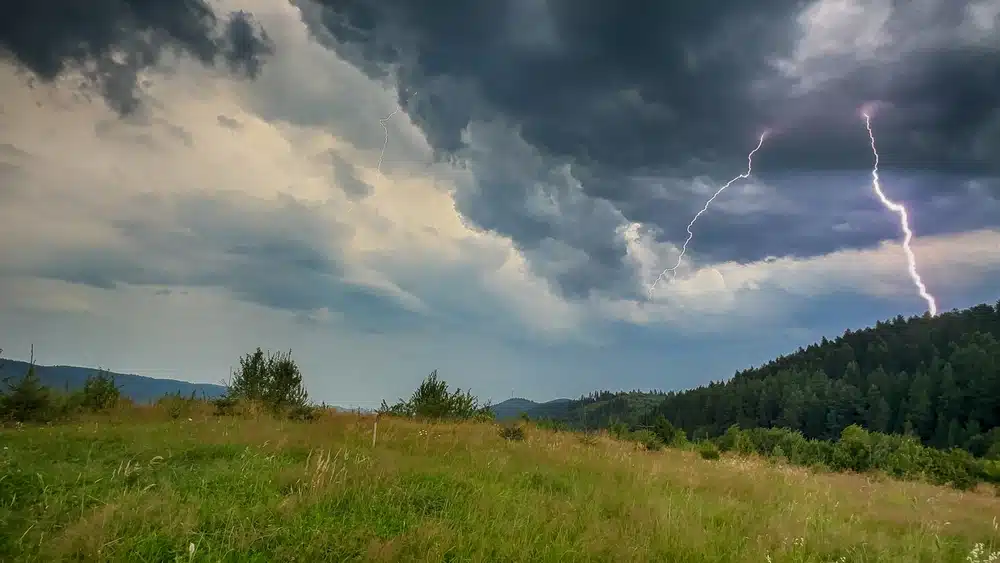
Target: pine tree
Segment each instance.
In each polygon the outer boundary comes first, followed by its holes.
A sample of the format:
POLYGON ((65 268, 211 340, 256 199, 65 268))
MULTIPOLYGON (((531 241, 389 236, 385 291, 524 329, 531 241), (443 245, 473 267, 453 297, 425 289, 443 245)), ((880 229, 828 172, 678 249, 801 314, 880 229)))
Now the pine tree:
POLYGON ((8 390, 0 399, 0 415, 16 422, 44 422, 50 417, 51 398, 49 389, 42 385, 35 371, 35 367, 32 363, 23 377, 13 384, 8 383, 8 390))

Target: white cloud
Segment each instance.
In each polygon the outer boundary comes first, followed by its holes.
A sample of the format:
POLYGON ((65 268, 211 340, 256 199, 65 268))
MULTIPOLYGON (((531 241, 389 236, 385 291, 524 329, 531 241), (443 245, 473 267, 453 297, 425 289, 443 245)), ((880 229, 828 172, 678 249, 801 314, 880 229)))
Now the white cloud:
MULTIPOLYGON (((726 314, 726 326, 733 330, 742 319, 752 320, 785 313, 794 305, 781 305, 790 298, 817 298, 837 292, 848 292, 879 298, 899 300, 911 297, 915 304, 919 299, 907 271, 905 256, 899 243, 887 241, 876 248, 859 250, 848 249, 810 258, 772 258, 747 264, 727 263, 706 265, 692 270, 688 264, 682 265, 674 282, 658 284, 654 292, 654 302, 641 308, 634 304, 611 307, 620 316, 644 323, 669 323, 687 327, 691 330, 719 330, 719 320, 710 315, 726 314)), ((1000 231, 983 230, 972 232, 915 239, 912 245, 918 261, 918 269, 932 293, 938 288, 953 292, 972 288, 1000 272, 1000 231)), ((636 265, 645 280, 655 278, 653 262, 674 265, 677 249, 669 244, 655 243, 648 237, 633 241, 636 255, 644 257, 636 265)))

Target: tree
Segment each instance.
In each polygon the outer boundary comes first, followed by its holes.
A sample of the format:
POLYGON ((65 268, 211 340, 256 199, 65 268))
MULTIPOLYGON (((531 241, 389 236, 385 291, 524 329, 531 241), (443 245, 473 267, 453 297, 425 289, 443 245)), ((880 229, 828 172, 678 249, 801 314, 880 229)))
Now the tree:
POLYGON ((287 408, 304 406, 308 399, 308 394, 303 384, 301 371, 291 357, 291 350, 284 353, 278 353, 268 358, 267 367, 267 386, 264 393, 265 402, 273 409, 278 410, 287 408))
POLYGON ((652 432, 659 437, 663 444, 670 445, 674 444, 679 438, 679 431, 664 415, 660 414, 655 417, 652 429, 652 432))
POLYGON ((243 356, 239 360, 240 368, 232 374, 232 378, 227 384, 227 396, 250 401, 263 401, 269 382, 268 365, 267 358, 259 346, 254 353, 243 356))
POLYGON ((291 350, 284 353, 266 354, 258 347, 255 351, 240 358, 240 368, 232 374, 232 378, 227 384, 227 398, 258 402, 275 411, 305 406, 308 399, 308 394, 303 384, 301 371, 291 356, 291 350))
POLYGON ((883 433, 887 432, 891 414, 890 406, 881 393, 876 385, 872 384, 870 387, 866 398, 867 408, 865 423, 869 430, 883 433))
POLYGON ((0 398, 0 416, 18 422, 44 422, 50 418, 51 398, 49 389, 41 384, 32 362, 23 377, 13 384, 7 381, 8 389, 0 398))
POLYGON ((116 405, 120 397, 120 389, 116 386, 114 377, 102 370, 88 377, 84 384, 81 401, 83 407, 93 411, 98 411, 110 408, 116 405))
POLYGON ((567 405, 565 421, 572 425, 606 426, 618 420, 631 426, 652 424, 652 419, 643 419, 647 413, 664 414, 681 432, 707 432, 716 438, 735 422, 748 430, 778 426, 799 429, 807 439, 836 440, 849 425, 858 424, 869 431, 911 435, 923 443, 943 449, 955 444, 979 455, 1000 451, 1000 445, 986 436, 994 428, 1000 428, 1000 303, 932 316, 900 317, 876 323, 874 327, 844 332, 842 336, 805 346, 761 366, 738 371, 729 381, 709 383, 698 388, 661 395, 601 391, 567 405))
POLYGON ((922 438, 929 437, 932 431, 933 417, 932 406, 929 393, 931 385, 930 379, 923 371, 919 371, 912 381, 907 402, 907 412, 904 419, 910 422, 916 435, 922 438))
POLYGON ((401 400, 391 407, 383 400, 379 412, 399 416, 414 416, 429 419, 466 419, 491 420, 495 417, 490 404, 480 405, 478 399, 468 390, 464 392, 459 388, 453 392, 449 392, 447 382, 438 378, 437 370, 433 370, 421 383, 408 401, 401 400))

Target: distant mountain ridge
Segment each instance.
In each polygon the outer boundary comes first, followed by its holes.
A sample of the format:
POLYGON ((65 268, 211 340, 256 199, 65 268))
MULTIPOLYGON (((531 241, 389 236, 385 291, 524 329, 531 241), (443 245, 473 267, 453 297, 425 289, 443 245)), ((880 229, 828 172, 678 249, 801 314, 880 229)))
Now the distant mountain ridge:
POLYGON ((530 418, 560 418, 568 413, 569 405, 574 401, 563 398, 541 403, 522 398, 512 398, 492 406, 497 420, 509 420, 518 418, 522 413, 526 413, 530 418))
MULTIPOLYGON (((193 392, 197 398, 216 398, 222 396, 226 390, 222 385, 198 383, 111 372, 104 370, 113 377, 123 396, 129 398, 138 403, 148 403, 154 401, 167 394, 178 393, 189 397, 193 392)), ((83 387, 87 378, 102 371, 94 368, 71 366, 48 366, 35 364, 35 371, 43 385, 54 389, 74 391, 83 387)), ((0 380, 10 377, 21 377, 28 371, 29 363, 21 361, 0 358, 0 380)))

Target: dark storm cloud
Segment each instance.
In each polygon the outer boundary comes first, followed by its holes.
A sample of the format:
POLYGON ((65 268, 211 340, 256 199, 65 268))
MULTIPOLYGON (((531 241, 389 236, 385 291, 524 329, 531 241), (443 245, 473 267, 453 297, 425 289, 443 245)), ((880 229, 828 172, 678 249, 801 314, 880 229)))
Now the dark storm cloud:
MULTIPOLYGON (((818 174, 789 175, 777 181, 776 190, 783 193, 805 195, 773 210, 764 209, 746 213, 731 213, 720 205, 701 217, 695 227, 696 234, 692 247, 700 263, 757 260, 770 256, 806 258, 847 248, 860 249, 875 247, 883 241, 899 241, 902 235, 897 215, 886 210, 877 200, 868 183, 871 177, 864 173, 818 174)), ((996 179, 977 179, 944 174, 905 174, 891 172, 882 174, 883 189, 893 200, 906 202, 910 225, 919 238, 1000 226, 1000 182, 996 179)), ((667 239, 683 240, 686 235, 685 221, 669 226, 667 239)))
MULTIPOLYGON (((800 75, 785 72, 779 61, 795 61, 806 33, 797 17, 809 4, 798 0, 674 2, 647 0, 514 0, 491 2, 444 0, 432 10, 406 0, 298 0, 305 22, 321 42, 375 77, 395 65, 404 90, 421 92, 412 103, 415 120, 441 155, 464 155, 476 180, 456 193, 457 209, 476 226, 509 236, 565 295, 582 296, 594 290, 620 293, 636 285, 625 279, 625 249, 615 229, 627 220, 659 226, 665 239, 680 243, 685 227, 706 198, 689 192, 683 200, 664 198, 636 176, 670 178, 683 182, 700 175, 717 186, 746 168, 746 155, 766 127, 775 130, 754 163, 758 177, 779 187, 777 195, 799 202, 796 212, 776 211, 738 217, 712 212, 698 228, 696 257, 745 261, 772 255, 808 256, 853 244, 868 246, 897 235, 893 221, 866 220, 850 226, 838 212, 869 218, 880 212, 868 193, 859 192, 850 204, 818 191, 824 175, 866 171, 872 158, 859 108, 867 101, 881 102, 875 121, 883 170, 940 175, 941 182, 912 182, 906 189, 923 224, 931 214, 918 206, 949 190, 961 197, 970 177, 1000 175, 1000 58, 995 42, 967 41, 961 31, 967 2, 897 3, 883 34, 890 44, 866 60, 851 47, 805 60, 800 75), (512 160, 500 135, 477 139, 483 145, 470 151, 470 122, 499 120, 536 151, 512 160), (539 214, 527 200, 538 192, 560 203, 558 214, 539 214), (814 89, 796 89, 820 72, 827 80, 814 89), (556 163, 572 163, 569 181, 556 163), (803 183, 782 180, 789 177, 807 178, 803 183)), ((971 225, 944 221, 920 231, 961 230, 971 225)), ((858 38, 852 23, 844 36, 822 39, 847 44, 858 38)))
POLYGON ((467 159, 476 181, 473 186, 455 192, 455 206, 480 228, 501 233, 518 233, 513 242, 528 255, 536 272, 556 282, 563 292, 570 297, 584 297, 593 289, 619 292, 629 281, 622 263, 626 250, 624 240, 614 233, 623 220, 621 215, 609 202, 584 195, 569 168, 557 166, 542 158, 512 131, 496 123, 475 125, 469 130, 467 148, 460 154, 467 159))
POLYGON ((113 109, 122 114, 132 114, 140 105, 140 72, 156 64, 164 51, 182 52, 208 66, 221 62, 234 72, 252 78, 256 77, 263 62, 273 50, 272 42, 249 13, 235 12, 221 22, 205 0, 98 0, 83 2, 72 0, 33 0, 8 4, 0 16, 0 56, 7 58, 42 81, 50 82, 71 70, 81 70, 86 82, 82 87, 98 91, 113 109))
MULTIPOLYGON (((316 216, 310 208, 288 198, 275 208, 257 207, 243 203, 235 196, 212 199, 188 196, 175 198, 147 195, 136 201, 150 213, 177 219, 168 227, 147 219, 116 220, 112 224, 127 242, 126 246, 115 245, 99 249, 55 254, 35 275, 111 290, 121 284, 144 285, 172 285, 225 288, 247 302, 299 313, 325 308, 345 315, 349 320, 374 325, 386 323, 396 327, 415 319, 415 315, 402 307, 392 296, 370 288, 355 286, 344 281, 345 269, 338 257, 318 247, 311 241, 330 239, 329 221, 316 216)), ((340 225, 333 228, 333 237, 346 241, 354 234, 348 226, 340 225)))
MULTIPOLYGON (((307 24, 335 48, 375 75, 385 71, 370 61, 403 64, 400 74, 408 91, 421 91, 417 114, 441 145, 454 149, 460 145, 460 132, 473 112, 468 103, 450 106, 448 89, 459 83, 475 89, 479 104, 490 106, 521 127, 526 140, 550 153, 613 169, 706 170, 697 163, 738 165, 749 144, 766 126, 778 129, 764 157, 772 167, 857 167, 868 162, 857 112, 862 103, 877 99, 892 110, 879 115, 879 127, 884 131, 887 165, 1000 169, 998 160, 970 149, 1000 102, 1000 60, 995 45, 966 46, 942 44, 874 66, 853 66, 814 92, 795 95, 792 81, 781 75, 775 61, 790 57, 802 32, 795 18, 807 3, 798 0, 689 2, 553 0, 512 0, 486 3, 467 0, 449 0, 433 11, 403 0, 318 1, 325 9, 317 12, 310 0, 302 0, 307 24), (518 38, 542 26, 547 37, 526 45, 518 38), (528 5, 546 6, 533 21, 518 21, 528 5), (950 154, 940 156, 940 147, 951 147, 950 154)), ((967 2, 941 2, 934 10, 898 8, 886 29, 895 40, 917 31, 947 39, 945 31, 957 32, 967 2)))

